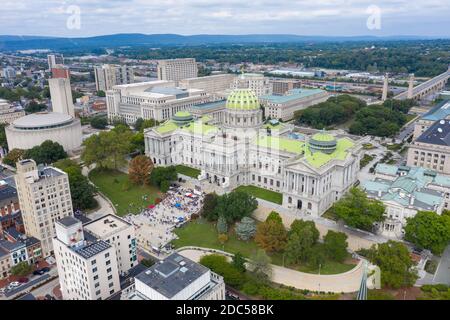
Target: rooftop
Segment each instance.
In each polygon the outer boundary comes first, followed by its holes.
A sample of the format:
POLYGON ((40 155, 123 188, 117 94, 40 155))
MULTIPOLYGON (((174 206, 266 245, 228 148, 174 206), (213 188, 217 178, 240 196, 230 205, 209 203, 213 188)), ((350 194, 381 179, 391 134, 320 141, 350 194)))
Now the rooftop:
POLYGON ((428 129, 421 135, 417 138, 416 142, 426 143, 429 144, 446 146, 450 146, 450 120, 438 120, 428 129))
POLYGON ((30 114, 15 120, 12 124, 14 128, 21 129, 37 129, 55 126, 60 126, 71 123, 74 119, 70 115, 52 112, 40 112, 36 113, 30 114))
POLYGON ((298 140, 291 139, 279 137, 267 136, 259 136, 257 139, 256 144, 263 147, 283 151, 298 154, 302 154, 303 150, 304 143, 298 140))
POLYGON ((213 109, 221 107, 225 107, 226 101, 227 100, 220 100, 218 101, 210 102, 193 105, 191 108, 193 109, 204 110, 213 109))
POLYGON ((261 100, 268 100, 269 102, 276 103, 287 103, 296 100, 304 99, 310 97, 310 96, 322 93, 326 93, 326 91, 319 89, 293 89, 288 91, 289 92, 285 95, 265 95, 260 97, 261 100))
POLYGON ((95 256, 100 253, 110 248, 111 247, 109 244, 102 240, 97 241, 78 248, 74 248, 74 251, 83 257, 83 258, 88 259, 95 256))
POLYGON ((421 117, 421 119, 425 120, 434 121, 445 119, 446 117, 450 115, 450 101, 448 100, 444 100, 439 103, 421 117))
POLYGON ((249 89, 234 89, 227 99, 226 106, 227 109, 236 110, 258 110, 260 107, 260 105, 257 97, 253 91, 249 89))
POLYGON ((110 233, 115 232, 123 228, 131 226, 129 223, 121 219, 116 216, 110 214, 110 215, 105 216, 93 221, 86 223, 83 227, 87 230, 91 232, 96 236, 103 239, 103 238, 108 236, 110 233))
POLYGON ((81 222, 77 219, 71 216, 67 216, 63 218, 56 222, 66 227, 69 227, 78 223, 80 223, 81 222))
POLYGON ((177 253, 173 253, 161 262, 155 264, 143 272, 136 276, 136 279, 142 282, 151 288, 169 299, 171 298, 209 271, 209 269, 182 256, 177 253))

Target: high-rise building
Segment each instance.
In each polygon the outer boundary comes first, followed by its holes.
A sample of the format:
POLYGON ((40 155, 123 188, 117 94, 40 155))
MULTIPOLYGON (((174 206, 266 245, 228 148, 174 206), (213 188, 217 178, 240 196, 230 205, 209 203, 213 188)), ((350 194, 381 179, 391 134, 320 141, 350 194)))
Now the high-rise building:
POLYGON ((55 65, 64 64, 64 59, 62 54, 51 54, 47 56, 49 70, 51 70, 55 65))
POLYGON ((272 88, 274 96, 275 95, 283 95, 287 93, 289 91, 293 89, 299 89, 303 86, 300 80, 292 79, 275 79, 270 81, 272 84, 272 88))
POLYGON ((137 255, 137 247, 134 226, 122 219, 114 215, 108 215, 84 224, 84 230, 100 240, 103 240, 107 243, 112 245, 115 249, 118 269, 120 274, 124 274, 130 270, 130 269, 138 264, 137 255))
POLYGON ((185 89, 195 89, 204 90, 206 93, 211 94, 219 92, 224 91, 230 88, 236 76, 233 74, 217 74, 219 75, 214 75, 202 77, 197 77, 185 79, 179 81, 179 87, 185 89))
POLYGON ((53 250, 52 243, 52 239, 55 235, 55 222, 64 217, 73 215, 72 204, 68 176, 65 172, 53 167, 37 167, 35 160, 26 159, 28 160, 22 160, 17 163, 17 173, 15 177, 15 181, 26 234, 34 237, 40 240, 42 245, 42 251, 44 257, 50 256, 53 250))
POLYGON ((102 65, 104 66, 95 67, 94 69, 96 85, 96 89, 97 91, 101 90, 107 92, 105 91, 110 90, 116 85, 129 84, 134 83, 134 72, 133 68, 127 66, 111 65, 102 65))
POLYGON ((49 85, 52 104, 53 112, 55 112, 69 115, 74 117, 74 107, 73 102, 72 91, 70 83, 70 73, 68 68, 61 65, 56 65, 51 69, 53 77, 49 81, 49 85))
POLYGON ((183 59, 179 59, 159 60, 157 68, 158 78, 160 80, 176 81, 177 85, 179 80, 193 78, 197 77, 198 73, 198 69, 196 61, 194 58, 187 58, 183 59))
POLYGON ((2 74, 5 79, 14 79, 16 76, 16 71, 13 67, 7 66, 9 67, 4 68, 2 74))
POLYGON ((53 244, 58 271, 62 295, 64 300, 103 300, 108 298, 115 293, 120 291, 120 284, 116 253, 114 247, 103 240, 99 239, 84 231, 81 221, 73 217, 69 216, 59 220, 55 223, 56 235, 53 239, 53 244))

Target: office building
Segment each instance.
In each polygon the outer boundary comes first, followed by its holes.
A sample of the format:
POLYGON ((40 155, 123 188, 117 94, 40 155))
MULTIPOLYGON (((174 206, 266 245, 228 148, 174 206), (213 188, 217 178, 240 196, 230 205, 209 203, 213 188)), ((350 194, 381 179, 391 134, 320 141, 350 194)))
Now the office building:
POLYGON ((173 253, 162 261, 154 265, 136 276, 134 284, 122 293, 121 300, 225 300, 225 284, 222 277, 214 273, 207 268, 177 253, 173 253))
POLYGON ((0 123, 6 124, 10 124, 11 123, 15 120, 21 117, 25 116, 25 111, 17 108, 12 105, 5 100, 4 99, 0 99, 0 123))
POLYGON ((134 83, 134 72, 133 68, 126 66, 114 65, 110 65, 106 64, 106 65, 95 67, 94 70, 96 86, 96 90, 105 92, 112 89, 115 85, 129 84, 134 83))
POLYGON ((272 94, 272 86, 269 79, 264 76, 265 75, 259 74, 250 73, 246 73, 240 75, 234 79, 234 81, 231 87, 233 89, 247 89, 251 90, 255 93, 257 97, 259 97, 272 94))
POLYGON ((64 300, 105 300, 115 293, 120 291, 120 284, 116 253, 114 247, 103 240, 97 238, 88 233, 84 232, 81 221, 70 216, 61 219, 56 222, 56 236, 53 240, 53 244, 62 294, 64 300))
POLYGON ((416 139, 409 145, 407 157, 407 166, 417 166, 434 170, 440 173, 446 174, 450 174, 450 120, 446 120, 442 119, 435 122, 416 139))
POLYGON ((53 253, 52 239, 55 235, 55 222, 67 216, 73 216, 71 196, 68 178, 66 173, 56 168, 52 167, 37 166, 34 160, 22 160, 17 163, 17 173, 15 177, 15 181, 26 234, 40 240, 42 245, 42 252, 44 257, 47 257, 53 253))
POLYGON ((236 76, 233 74, 217 74, 219 75, 214 75, 202 77, 197 77, 185 79, 179 81, 179 87, 183 89, 197 89, 202 90, 209 94, 213 94, 218 92, 222 92, 230 89, 233 83, 236 76))
POLYGON ((450 100, 446 99, 442 100, 434 106, 427 112, 421 116, 419 118, 414 124, 413 140, 415 140, 434 124, 437 120, 450 120, 450 100))
POLYGON ((295 112, 301 110, 305 109, 310 106, 326 101, 329 96, 326 91, 319 89, 292 89, 284 95, 265 95, 260 97, 261 103, 265 111, 265 116, 275 119, 280 119, 284 121, 293 119, 295 112))
POLYGON ((160 80, 175 81, 177 85, 179 80, 185 79, 194 78, 198 76, 198 69, 197 64, 195 59, 191 58, 185 58, 183 59, 179 59, 159 60, 157 65, 157 69, 158 79, 160 80))
POLYGON ((125 275, 130 269, 138 264, 137 255, 137 247, 134 226, 122 219, 114 215, 108 215, 84 224, 84 231, 89 233, 98 239, 104 241, 112 246, 115 250, 117 261, 118 270, 121 275, 125 275))
POLYGON ((169 119, 179 111, 189 110, 193 105, 208 102, 212 99, 203 90, 195 89, 182 89, 175 86, 175 81, 152 81, 148 82, 114 86, 113 89, 107 92, 107 100, 108 117, 112 120, 118 118, 125 120, 129 124, 133 124, 138 118, 149 119, 154 119, 158 121, 163 121, 169 119))
POLYGON ((3 77, 8 80, 15 79, 16 77, 16 70, 12 67, 8 66, 4 68, 2 74, 3 77))
POLYGON ((302 85, 302 84, 300 80, 288 79, 271 79, 270 82, 272 85, 272 94, 275 95, 284 95, 289 91, 293 89, 300 89, 302 85))

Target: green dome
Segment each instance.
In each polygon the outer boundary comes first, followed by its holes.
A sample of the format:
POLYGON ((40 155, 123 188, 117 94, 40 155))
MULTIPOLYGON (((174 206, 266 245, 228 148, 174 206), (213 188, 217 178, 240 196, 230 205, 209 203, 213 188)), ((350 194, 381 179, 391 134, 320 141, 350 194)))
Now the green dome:
POLYGON ((193 117, 191 113, 186 111, 178 111, 171 119, 179 125, 183 125, 188 123, 192 121, 193 119, 193 117))
POLYGON ((227 99, 226 108, 232 110, 258 110, 260 107, 260 105, 257 97, 253 91, 248 89, 237 89, 232 92, 227 99))
POLYGON ((330 135, 332 134, 322 133, 317 133, 312 136, 312 139, 316 141, 326 142, 330 142, 335 140, 334 136, 330 135))

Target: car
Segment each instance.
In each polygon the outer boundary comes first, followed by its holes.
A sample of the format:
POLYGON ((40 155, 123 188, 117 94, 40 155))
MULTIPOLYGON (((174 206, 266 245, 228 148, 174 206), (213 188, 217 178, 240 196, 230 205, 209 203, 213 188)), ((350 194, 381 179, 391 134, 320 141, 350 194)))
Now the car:
POLYGON ((33 273, 33 275, 43 275, 45 272, 41 270, 35 270, 33 273))
POLYGON ((15 282, 11 282, 8 287, 13 288, 19 287, 21 284, 17 281, 13 281, 15 282))
POLYGON ((46 267, 43 268, 39 270, 43 271, 45 273, 50 271, 50 268, 46 267))
POLYGON ((53 295, 47 294, 45 296, 45 300, 56 300, 55 297, 51 296, 53 295))
POLYGON ((18 282, 23 284, 24 283, 30 282, 28 281, 30 280, 26 277, 22 277, 18 279, 18 282))

